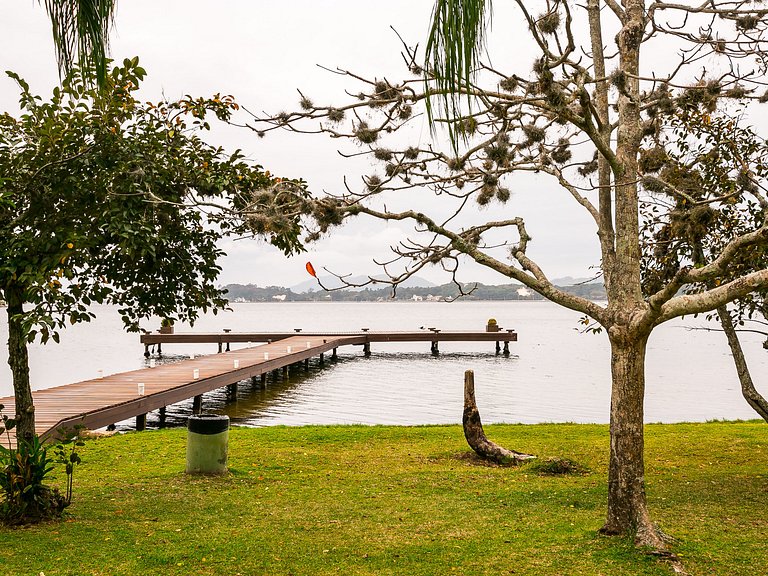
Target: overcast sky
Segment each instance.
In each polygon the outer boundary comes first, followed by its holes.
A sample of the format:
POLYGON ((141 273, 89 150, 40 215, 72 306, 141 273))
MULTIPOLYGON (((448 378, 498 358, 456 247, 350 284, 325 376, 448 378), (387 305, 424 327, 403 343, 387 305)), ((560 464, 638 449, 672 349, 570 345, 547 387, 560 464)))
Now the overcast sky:
MULTIPOLYGON (((424 44, 433 0, 392 0, 388 2, 287 0, 281 2, 169 0, 155 1, 133 0, 119 2, 110 54, 117 60, 138 55, 148 74, 142 94, 143 99, 177 98, 186 95, 233 94, 240 103, 256 111, 275 111, 298 108, 297 87, 318 103, 343 103, 345 87, 354 90, 356 86, 316 66, 341 67, 368 77, 388 77, 392 82, 407 76, 400 54, 400 44, 390 25, 410 44, 424 44)), ((267 244, 250 240, 227 242, 221 283, 231 282, 289 286, 307 280, 304 264, 310 259, 318 270, 325 266, 338 273, 376 274, 373 258, 387 259, 389 246, 405 238, 408 229, 368 220, 346 225, 310 248, 308 253, 289 259, 267 244)), ((513 191, 512 200, 503 207, 497 205, 477 215, 485 220, 523 216, 533 240, 529 251, 542 265, 550 277, 591 275, 590 267, 600 263, 594 225, 572 201, 549 180, 529 178, 513 191)), ((375 170, 365 161, 344 160, 337 152, 339 145, 352 152, 355 146, 327 138, 285 134, 259 139, 244 130, 220 130, 213 143, 244 150, 248 156, 275 174, 306 179, 314 192, 341 190, 343 176, 354 180, 375 170)), ((44 9, 34 0, 5 0, 0 28, 0 67, 17 72, 31 83, 34 92, 47 95, 58 80, 49 22, 44 9)), ((3 76, 0 80, 0 110, 15 112, 18 93, 15 83, 3 76)), ((496 284, 508 282, 507 278, 476 266, 467 266, 460 278, 496 284)), ((417 117, 407 136, 422 143, 431 137, 425 120, 417 117)), ((496 64, 521 55, 508 35, 496 64)), ((437 283, 450 280, 439 268, 421 275, 437 283)), ((498 11, 494 23, 515 16, 498 11)), ((422 209, 439 200, 418 199, 422 209)))

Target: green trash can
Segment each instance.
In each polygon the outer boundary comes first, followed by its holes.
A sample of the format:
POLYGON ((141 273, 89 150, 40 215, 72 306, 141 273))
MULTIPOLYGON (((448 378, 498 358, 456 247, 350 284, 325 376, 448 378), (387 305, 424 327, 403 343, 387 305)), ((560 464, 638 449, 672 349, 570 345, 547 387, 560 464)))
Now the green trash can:
POLYGON ((223 415, 192 415, 188 421, 188 429, 186 459, 186 474, 227 474, 229 416, 223 415))

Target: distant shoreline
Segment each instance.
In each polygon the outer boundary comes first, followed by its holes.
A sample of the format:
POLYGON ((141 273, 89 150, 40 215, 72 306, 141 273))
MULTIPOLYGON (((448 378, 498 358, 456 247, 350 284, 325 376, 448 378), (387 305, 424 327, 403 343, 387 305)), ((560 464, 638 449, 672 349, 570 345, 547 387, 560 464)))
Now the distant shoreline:
MULTIPOLYGON (((303 292, 295 292, 289 288, 274 286, 261 287, 254 284, 229 284, 223 287, 231 303, 300 302, 391 302, 396 301, 407 302, 445 302, 459 298, 464 301, 546 301, 543 297, 519 284, 489 285, 469 283, 463 285, 462 289, 469 293, 461 296, 456 285, 451 282, 440 286, 422 287, 374 288, 350 288, 327 291, 323 290, 303 292)), ((605 300, 606 295, 603 283, 586 283, 567 286, 557 286, 562 290, 593 301, 605 300)))

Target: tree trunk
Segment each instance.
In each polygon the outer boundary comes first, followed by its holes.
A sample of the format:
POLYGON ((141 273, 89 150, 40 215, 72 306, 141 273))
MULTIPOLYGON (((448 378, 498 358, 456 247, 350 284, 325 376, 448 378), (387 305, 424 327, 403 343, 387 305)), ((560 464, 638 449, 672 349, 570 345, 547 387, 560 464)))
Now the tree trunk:
POLYGON ((740 383, 743 396, 747 402, 762 418, 768 422, 768 401, 756 390, 734 326, 732 318, 726 306, 721 306, 717 310, 721 325, 725 333, 730 347, 740 383))
POLYGON ((465 437, 469 445, 477 455, 484 459, 500 464, 518 464, 524 461, 535 458, 535 456, 506 449, 488 440, 484 432, 479 413, 476 404, 474 392, 474 372, 468 369, 465 373, 464 386, 464 400, 463 425, 465 437))
POLYGON ((637 544, 651 547, 657 550, 664 550, 665 546, 658 531, 651 521, 647 508, 644 478, 644 362, 648 334, 624 335, 619 337, 611 335, 612 392, 610 422, 610 453, 608 487, 608 509, 606 522, 601 531, 606 534, 617 535, 635 535, 637 544))
POLYGON ((8 321, 8 363, 12 372, 15 400, 16 437, 18 441, 24 440, 30 441, 35 433, 35 423, 34 408, 29 375, 29 364, 26 334, 21 324, 23 313, 23 292, 19 286, 12 284, 5 289, 8 321))

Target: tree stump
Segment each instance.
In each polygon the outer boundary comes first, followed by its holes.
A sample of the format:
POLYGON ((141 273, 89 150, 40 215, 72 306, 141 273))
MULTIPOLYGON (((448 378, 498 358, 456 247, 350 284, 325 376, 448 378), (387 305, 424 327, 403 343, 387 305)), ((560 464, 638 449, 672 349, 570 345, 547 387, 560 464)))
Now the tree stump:
POLYGON ((530 459, 536 458, 536 456, 506 449, 487 439, 483 429, 479 412, 476 405, 474 387, 474 371, 466 370, 464 381, 464 400, 463 423, 464 435, 469 445, 477 455, 483 459, 491 461, 498 464, 515 465, 530 459))

